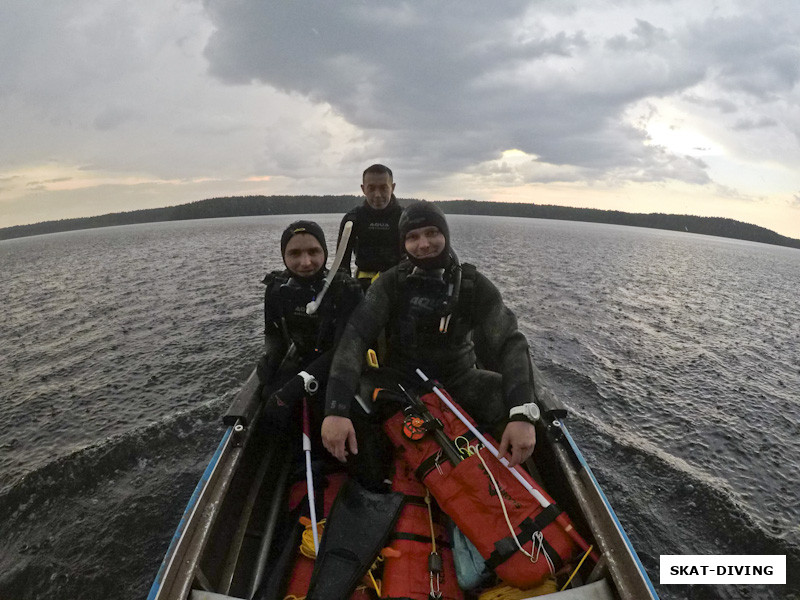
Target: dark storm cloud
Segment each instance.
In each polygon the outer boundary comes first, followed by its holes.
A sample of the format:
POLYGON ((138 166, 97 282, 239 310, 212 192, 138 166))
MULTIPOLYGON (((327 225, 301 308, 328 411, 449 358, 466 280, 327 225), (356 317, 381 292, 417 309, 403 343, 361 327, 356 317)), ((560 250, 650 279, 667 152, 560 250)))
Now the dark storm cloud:
MULTIPOLYGON (((643 134, 616 123, 621 110, 630 102, 652 92, 654 87, 666 93, 697 80, 700 70, 673 68, 639 82, 625 73, 611 73, 595 87, 582 81, 573 64, 593 51, 584 31, 548 31, 531 19, 528 3, 404 3, 399 11, 390 11, 386 5, 356 4, 265 3, 255 0, 234 2, 210 0, 205 4, 217 29, 206 48, 212 74, 229 83, 262 82, 330 104, 350 122, 383 138, 389 154, 414 157, 410 161, 457 169, 496 157, 505 149, 516 148, 538 156, 541 161, 601 169, 641 162, 643 134), (525 17, 532 25, 526 30, 518 26, 525 17)), ((648 49, 664 37, 664 33, 641 21, 629 37, 648 49)))
MULTIPOLYGON (((737 113, 732 127, 767 126, 770 117, 743 115, 734 94, 769 96, 793 88, 800 72, 796 27, 781 10, 759 10, 755 15, 691 17, 666 21, 655 14, 647 19, 636 17, 637 3, 622 9, 618 16, 627 18, 627 30, 612 33, 584 18, 573 26, 567 12, 585 7, 554 3, 498 2, 313 3, 309 2, 267 3, 256 0, 205 0, 206 7, 216 29, 205 50, 212 74, 225 82, 240 84, 259 82, 330 105, 347 120, 383 142, 385 155, 404 157, 404 168, 435 164, 444 171, 463 169, 499 156, 502 151, 515 148, 536 156, 540 161, 600 173, 618 170, 653 180, 678 179, 693 183, 708 180, 704 165, 650 147, 644 129, 631 126, 622 113, 641 99, 666 97, 687 92, 685 99, 725 113, 737 113), (693 91, 696 86, 711 80, 722 93, 693 91)), ((589 3, 601 18, 607 5, 589 3)))
POLYGON ((727 200, 757 196, 766 181, 784 209, 797 189, 800 130, 800 19, 794 3, 783 0, 607 0, 427 0, 387 1, 142 0, 138 2, 75 0, 45 3, 8 0, 0 3, 0 126, 6 143, 0 146, 0 217, 23 223, 34 199, 59 217, 85 213, 89 195, 109 208, 173 203, 221 193, 342 193, 358 191, 356 173, 375 160, 391 164, 400 177, 402 192, 446 198, 457 192, 479 198, 525 194, 539 183, 572 183, 598 190, 628 189, 612 198, 624 203, 632 189, 665 190, 675 181, 695 187, 690 193, 720 195, 727 200), (48 181, 71 175, 74 182, 48 181))
POLYGON ((792 90, 800 79, 800 30, 796 19, 788 19, 781 2, 770 5, 759 6, 746 15, 724 18, 711 18, 691 26, 684 41, 685 47, 690 48, 693 59, 718 73, 717 82, 727 91, 736 93, 743 92, 761 99, 767 99, 792 90))
POLYGON ((610 50, 617 51, 643 50, 655 47, 657 44, 669 41, 669 36, 666 30, 655 26, 648 22, 643 20, 637 19, 635 28, 631 31, 630 35, 617 35, 612 37, 607 41, 606 45, 610 50))

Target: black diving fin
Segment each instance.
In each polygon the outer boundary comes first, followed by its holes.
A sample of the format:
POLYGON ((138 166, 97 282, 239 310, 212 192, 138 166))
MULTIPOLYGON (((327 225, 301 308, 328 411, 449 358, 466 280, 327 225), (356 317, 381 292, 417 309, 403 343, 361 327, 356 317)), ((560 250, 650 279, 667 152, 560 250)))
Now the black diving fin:
POLYGON ((404 495, 396 492, 380 493, 367 490, 353 479, 348 479, 342 486, 331 509, 323 535, 306 599, 311 600, 346 600, 373 563, 390 536, 404 502, 404 495))

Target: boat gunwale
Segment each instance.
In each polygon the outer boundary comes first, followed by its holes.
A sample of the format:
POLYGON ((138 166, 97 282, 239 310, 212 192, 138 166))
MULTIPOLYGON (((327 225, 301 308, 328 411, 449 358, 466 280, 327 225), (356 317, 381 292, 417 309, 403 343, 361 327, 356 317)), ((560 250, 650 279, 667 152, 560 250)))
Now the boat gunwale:
MULTIPOLYGON (((625 593, 632 587, 624 580, 631 579, 633 589, 649 594, 648 600, 658 600, 658 596, 636 552, 604 493, 563 421, 566 414, 566 410, 557 412, 560 419, 554 418, 552 411, 545 414, 551 419, 547 425, 543 424, 548 434, 545 438, 556 461, 553 467, 567 478, 565 488, 575 501, 595 542, 602 538, 609 538, 604 553, 607 557, 624 548, 626 566, 625 570, 609 567, 608 579, 620 600, 644 600, 643 596, 635 592, 625 593), (586 505, 581 504, 582 495, 576 488, 576 484, 594 497, 585 498, 586 505), (600 510, 602 523, 587 513, 600 510)), ((228 486, 234 478, 242 457, 247 450, 255 427, 248 426, 238 446, 230 447, 233 440, 240 437, 234 435, 234 426, 229 426, 195 490, 186 508, 148 596, 148 600, 160 600, 166 589, 172 590, 181 572, 191 567, 193 576, 184 575, 185 585, 190 585, 195 571, 201 563, 205 547, 212 538, 211 530, 219 513, 206 517, 205 529, 200 540, 194 540, 194 535, 204 524, 198 515, 208 500, 207 496, 216 484, 216 473, 223 462, 230 462, 231 449, 240 448, 226 477, 228 486), (195 548, 197 555, 190 565, 175 566, 176 560, 184 558, 190 548, 195 548)), ((251 380, 255 371, 239 391, 233 402, 241 401, 244 394, 250 394, 258 398, 251 380)), ((186 594, 179 600, 185 600, 186 594)))

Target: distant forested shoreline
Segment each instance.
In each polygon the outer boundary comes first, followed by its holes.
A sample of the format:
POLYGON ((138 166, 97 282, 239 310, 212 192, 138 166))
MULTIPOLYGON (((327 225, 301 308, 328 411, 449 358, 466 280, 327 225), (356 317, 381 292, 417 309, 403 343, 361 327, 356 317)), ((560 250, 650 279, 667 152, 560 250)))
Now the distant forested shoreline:
MULTIPOLYGON (((91 217, 67 219, 15 226, 0 229, 0 240, 82 229, 153 222, 225 217, 266 215, 343 213, 362 201, 361 197, 345 195, 341 196, 254 196, 213 198, 169 207, 108 214, 91 217)), ((522 203, 508 203, 467 200, 436 202, 448 214, 503 216, 580 221, 680 231, 738 239, 796 248, 800 248, 800 240, 783 236, 766 228, 726 218, 653 213, 649 214, 522 203)), ((401 203, 408 203, 412 199, 400 199, 401 203)))

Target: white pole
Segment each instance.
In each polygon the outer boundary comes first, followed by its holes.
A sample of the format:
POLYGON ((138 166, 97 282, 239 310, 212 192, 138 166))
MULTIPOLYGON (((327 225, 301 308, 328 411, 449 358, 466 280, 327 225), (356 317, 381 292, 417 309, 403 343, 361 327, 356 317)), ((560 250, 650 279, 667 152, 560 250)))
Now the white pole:
POLYGON ((303 398, 303 425, 302 444, 305 455, 306 471, 307 491, 315 555, 319 553, 319 542, 318 537, 314 487, 311 458, 310 422, 307 398, 303 398))
POLYGON ((333 264, 324 282, 323 287, 315 299, 308 303, 306 307, 306 312, 310 315, 315 313, 328 289, 340 266, 347 248, 353 225, 353 221, 347 221, 343 229, 339 242, 333 264))
MULTIPOLYGON (((490 442, 477 429, 440 390, 437 386, 432 385, 433 391, 446 405, 469 429, 483 444, 512 474, 539 503, 544 508, 549 506, 550 502, 523 477, 516 467, 510 467, 508 460, 504 457, 499 456, 499 453, 495 446, 490 442)), ((416 369, 416 373, 424 382, 428 382, 429 378, 419 369, 416 369)))

